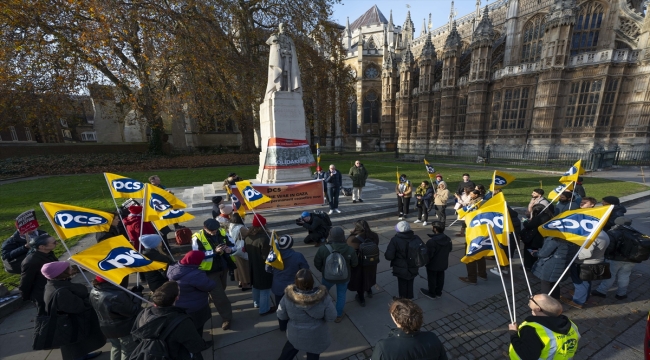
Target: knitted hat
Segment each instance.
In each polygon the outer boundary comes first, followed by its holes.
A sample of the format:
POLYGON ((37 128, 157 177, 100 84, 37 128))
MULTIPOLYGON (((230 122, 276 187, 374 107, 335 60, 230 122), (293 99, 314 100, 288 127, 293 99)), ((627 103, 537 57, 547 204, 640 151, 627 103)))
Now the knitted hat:
POLYGON ((233 209, 232 205, 226 205, 222 207, 220 205, 220 210, 221 214, 228 215, 232 214, 233 210, 233 209))
POLYGON ((401 233, 406 232, 411 230, 409 223, 405 221, 401 221, 397 223, 395 227, 396 232, 401 233))
POLYGON ((207 230, 214 231, 219 229, 220 227, 220 225, 218 221, 214 219, 210 218, 210 219, 205 220, 203 225, 207 230))
POLYGON ((437 175, 436 173, 436 178, 443 178, 443 177, 439 172, 437 175))
POLYGON ((203 251, 190 251, 180 260, 180 264, 187 265, 200 265, 203 260, 205 259, 205 255, 203 251))
POLYGON ((292 247, 293 245, 293 238, 289 235, 284 235, 279 238, 278 238, 276 242, 278 246, 279 249, 288 249, 292 247))
POLYGON ((302 218, 310 217, 310 213, 306 211, 303 211, 301 215, 301 219, 302 218))
POLYGON ((322 167, 318 166, 316 167, 316 171, 322 171, 322 167))
POLYGON ((104 283, 108 281, 103 278, 99 276, 97 276, 96 275, 95 280, 100 283, 104 283))
POLYGON ((148 249, 156 248, 162 241, 162 239, 160 235, 156 234, 147 234, 149 235, 144 235, 140 236, 140 242, 143 246, 144 247, 148 249))
POLYGON ((48 279, 54 279, 65 271, 69 268, 69 263, 65 261, 58 261, 52 262, 46 264, 41 267, 41 272, 44 277, 48 279))
POLYGON ((252 222, 252 226, 255 227, 263 227, 267 222, 265 218, 261 215, 257 214, 255 214, 252 222))
POLYGON ((128 209, 131 214, 141 214, 143 209, 142 206, 136 205, 132 205, 134 206, 130 206, 128 209))
POLYGON ((220 196, 216 196, 212 197, 211 201, 215 204, 220 204, 222 200, 222 197, 220 196))
POLYGON ((602 200, 612 205, 620 205, 620 201, 618 197, 612 196, 605 196, 607 197, 603 197, 602 200))
POLYGON ((220 216, 217 217, 216 220, 220 225, 227 224, 229 223, 229 219, 226 217, 220 215, 220 216))
POLYGON ((51 236, 50 235, 46 233, 38 236, 34 238, 31 238, 30 243, 30 248, 32 249, 36 249, 39 247, 37 246, 46 245, 49 238, 51 238, 51 236))
POLYGON ((332 228, 331 229, 329 234, 328 241, 331 243, 345 243, 346 241, 344 231, 341 227, 337 226, 332 228))

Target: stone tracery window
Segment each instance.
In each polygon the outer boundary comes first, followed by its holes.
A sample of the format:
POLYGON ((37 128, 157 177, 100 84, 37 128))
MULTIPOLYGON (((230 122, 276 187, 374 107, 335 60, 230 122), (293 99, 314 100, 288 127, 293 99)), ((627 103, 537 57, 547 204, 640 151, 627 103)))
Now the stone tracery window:
POLYGON ((499 91, 495 91, 493 94, 492 104, 491 125, 491 129, 497 129, 499 120, 500 110, 501 93, 499 91))
POLYGON ((455 130, 458 132, 464 132, 465 130, 466 119, 466 115, 468 100, 468 96, 461 96, 459 100, 458 109, 457 120, 455 126, 455 130))
POLYGON ((545 26, 545 19, 543 15, 538 15, 529 21, 524 27, 523 34, 522 53, 521 63, 539 61, 541 56, 543 42, 542 42, 545 26))
POLYGON ((374 90, 371 90, 366 93, 363 104, 363 120, 364 124, 372 124, 379 123, 379 115, 380 109, 379 102, 379 98, 377 94, 374 90))
POLYGON ((523 88, 509 89, 505 90, 504 95, 502 113, 501 124, 500 129, 520 129, 524 128, 526 119, 529 94, 529 90, 528 86, 523 88))
POLYGON ((603 5, 597 2, 589 2, 581 6, 577 18, 575 26, 574 25, 571 46, 571 56, 572 56, 582 53, 596 50, 599 37, 599 33, 602 23, 603 23, 604 11, 603 5))
POLYGON ((600 97, 603 80, 589 80, 587 81, 579 81, 571 83, 570 93, 568 99, 568 104, 566 110, 565 123, 565 127, 593 127, 595 124, 595 118, 600 97))
POLYGON ((357 134, 357 103, 355 98, 351 97, 348 102, 348 108, 346 125, 346 129, 348 134, 357 134))

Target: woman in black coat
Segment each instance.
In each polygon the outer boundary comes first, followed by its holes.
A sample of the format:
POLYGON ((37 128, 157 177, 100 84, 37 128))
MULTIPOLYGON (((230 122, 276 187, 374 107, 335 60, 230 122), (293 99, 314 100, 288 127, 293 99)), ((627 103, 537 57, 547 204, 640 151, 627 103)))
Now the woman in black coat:
POLYGON ((553 205, 549 205, 544 211, 545 205, 539 204, 532 207, 531 220, 523 222, 523 229, 520 234, 524 247, 523 255, 524 257, 524 266, 527 270, 531 270, 532 266, 537 260, 537 258, 530 254, 529 250, 538 250, 544 246, 544 237, 539 233, 538 228, 541 225, 547 222, 554 217, 553 212, 554 212, 553 205))
POLYGON ((364 293, 365 291, 370 299, 373 295, 372 288, 376 283, 377 264, 365 266, 363 266, 363 260, 359 249, 362 241, 371 241, 379 246, 379 240, 378 235, 371 230, 368 224, 365 220, 359 220, 355 222, 355 226, 347 240, 347 244, 354 249, 359 259, 359 266, 351 268, 350 280, 347 286, 348 290, 357 292, 355 299, 359 302, 361 306, 365 306, 365 298, 364 293))
POLYGON ((59 261, 43 265, 41 272, 48 280, 46 285, 44 298, 49 315, 55 312, 67 314, 71 319, 73 324, 77 324, 78 328, 71 330, 76 333, 76 341, 60 347, 63 360, 91 359, 98 356, 102 351, 92 352, 106 345, 106 339, 101 329, 97 315, 90 302, 88 289, 85 285, 71 282, 71 278, 74 274, 67 262, 59 261))
POLYGON ((412 299, 414 297, 413 290, 414 279, 418 274, 418 267, 409 267, 408 260, 408 246, 411 241, 422 241, 410 228, 409 224, 405 221, 400 221, 395 227, 397 233, 389 242, 385 255, 386 260, 390 261, 393 275, 397 277, 398 281, 398 292, 400 298, 412 299))

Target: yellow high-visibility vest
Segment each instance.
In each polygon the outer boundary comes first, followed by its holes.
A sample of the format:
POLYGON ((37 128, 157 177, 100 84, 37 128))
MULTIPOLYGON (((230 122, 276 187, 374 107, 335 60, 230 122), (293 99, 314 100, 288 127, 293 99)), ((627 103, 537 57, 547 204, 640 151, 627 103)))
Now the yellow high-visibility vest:
MULTIPOLYGON (((214 251, 211 245, 205 236, 203 229, 199 232, 192 235, 199 241, 200 241, 204 248, 204 252, 205 256, 204 260, 200 263, 199 269, 206 271, 208 271, 212 269, 213 260, 215 255, 214 251)), ((227 235, 225 229, 219 228, 220 233, 225 239, 227 235)))
MULTIPOLYGON (((550 359, 555 360, 569 360, 573 358, 577 350, 580 337, 577 326, 571 321, 571 328, 566 335, 554 332, 551 330, 537 323, 524 321, 519 327, 519 332, 525 326, 529 326, 533 327, 544 345, 541 353, 539 359, 542 360, 550 359)), ((509 353, 510 359, 517 360, 521 360, 511 344, 509 348, 509 353)))

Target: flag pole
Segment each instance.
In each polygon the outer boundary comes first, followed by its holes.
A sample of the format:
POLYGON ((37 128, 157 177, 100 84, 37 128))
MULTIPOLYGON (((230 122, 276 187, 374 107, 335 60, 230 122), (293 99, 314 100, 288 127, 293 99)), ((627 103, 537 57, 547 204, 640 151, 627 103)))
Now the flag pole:
POLYGON ((490 225, 486 225, 488 226, 488 232, 489 236, 497 262, 497 266, 502 284, 504 290, 505 298, 507 305, 511 323, 514 323, 510 303, 508 300, 508 295, 504 279, 501 270, 500 263, 499 259, 500 259, 497 249, 496 249, 495 240, 492 235, 493 230, 492 230, 490 225))
MULTIPOLYGON (((595 232, 591 232, 580 248, 575 255, 564 271, 556 282, 552 289, 549 291, 548 296, 553 292, 574 262, 579 255, 580 251, 584 249, 586 244, 594 237, 595 232)), ((607 221, 612 211, 614 206, 610 204, 610 206, 597 225, 596 228, 601 227, 602 222, 607 221)), ((601 230, 602 232, 602 227, 601 230)), ((567 241, 569 240, 564 240, 567 241)))
POLYGON ((165 246, 172 260, 174 260, 173 257, 173 255, 166 241, 166 237, 163 237, 163 236, 160 231, 157 227, 154 222, 151 222, 152 225, 160 237, 161 237, 162 241, 161 241, 165 246))
MULTIPOLYGON (((549 204, 540 212, 543 212, 552 204, 558 199, 561 194, 562 193, 558 193, 553 200, 549 202, 549 204)), ((568 184, 565 188, 565 189, 569 187, 569 185, 568 184)), ((573 184, 575 182, 573 181, 569 184, 573 184)), ((565 190, 561 191, 564 192, 564 191, 565 190)))
MULTIPOLYGON (((53 220, 43 206, 43 202, 39 203, 39 204, 45 215, 55 231, 59 239, 66 250, 70 259, 72 256, 72 252, 71 254, 70 250, 65 242, 64 238, 61 233, 60 234, 56 225, 55 225, 53 220)), ((77 268, 78 266, 80 272, 88 284, 91 285, 90 281, 88 279, 83 272, 81 267, 77 265, 77 268)))
MULTIPOLYGON (((116 211, 120 219, 120 221, 122 224, 123 226, 123 218, 121 214, 121 212, 116 202, 116 200, 114 196, 113 197, 113 192, 110 184, 106 176, 106 173, 104 173, 104 176, 107 183, 108 188, 109 186, 109 191, 110 193, 116 209, 116 211)), ((127 230, 127 235, 128 239, 132 242, 132 238, 131 240, 130 235, 127 230)))
MULTIPOLYGON (((141 215, 140 231, 138 241, 138 252, 141 253, 142 245, 140 241, 141 235, 142 237, 144 218, 145 208, 147 205, 148 185, 150 184, 145 184, 144 186, 143 197, 142 210, 140 215, 141 215)), ((136 286, 139 286, 139 272, 137 276, 136 274, 136 286)))
POLYGON ((520 248, 518 242, 518 240, 515 234, 515 238, 514 240, 520 260, 521 260, 521 264, 529 291, 529 295, 533 295, 529 280, 527 274, 526 270, 523 263, 524 262, 520 248))
POLYGON ((504 201, 504 219, 505 224, 506 240, 508 243, 508 252, 510 273, 511 287, 512 298, 513 316, 513 322, 517 322, 516 315, 516 305, 514 285, 514 277, 513 272, 512 257, 510 254, 510 230, 509 225, 510 221, 510 217, 508 209, 507 202, 504 201))
MULTIPOLYGON (((152 302, 140 296, 126 288, 105 277, 104 277, 88 268, 84 267, 77 262, 73 259, 69 259, 76 264, 80 268, 82 267, 91 273, 102 278, 107 281, 121 289, 146 302, 150 304, 154 304, 152 302)), ((138 272, 135 272, 137 278, 137 276, 138 272)))

